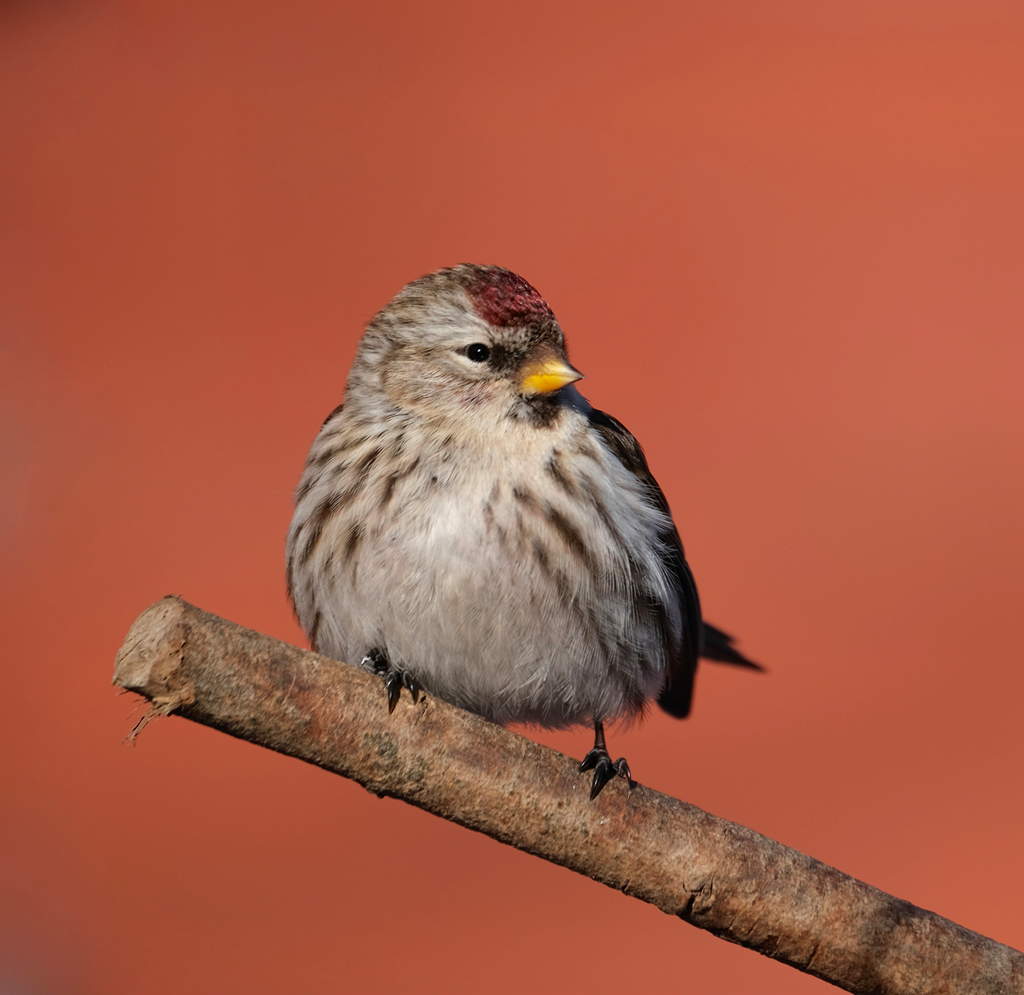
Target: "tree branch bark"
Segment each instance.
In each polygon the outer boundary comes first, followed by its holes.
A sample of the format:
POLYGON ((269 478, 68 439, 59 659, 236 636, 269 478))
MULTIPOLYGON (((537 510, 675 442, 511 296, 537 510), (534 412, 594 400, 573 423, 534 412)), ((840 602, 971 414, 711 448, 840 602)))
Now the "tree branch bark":
POLYGON ((741 826, 719 819, 689 804, 638 785, 632 792, 618 778, 592 803, 576 761, 429 696, 414 704, 406 691, 390 717, 380 680, 361 670, 281 642, 203 612, 174 596, 150 606, 134 623, 117 657, 113 684, 147 697, 153 705, 131 734, 133 739, 152 717, 174 713, 356 780, 373 793, 392 796, 590 877, 715 934, 856 993, 1001 993, 1024 993, 1024 954, 885 893, 741 826))

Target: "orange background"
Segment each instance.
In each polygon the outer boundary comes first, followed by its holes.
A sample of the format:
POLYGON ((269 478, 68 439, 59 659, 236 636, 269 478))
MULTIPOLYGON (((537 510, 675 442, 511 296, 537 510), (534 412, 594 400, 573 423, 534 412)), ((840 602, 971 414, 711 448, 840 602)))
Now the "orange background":
MULTIPOLYGON (((320 420, 337 402, 362 324, 410 278, 456 261, 500 262, 534 282, 561 318, 587 396, 637 433, 672 504, 710 619, 738 635, 769 676, 704 665, 691 721, 660 715, 610 741, 644 783, 687 799, 1002 941, 1024 947, 1021 602, 1024 586, 1024 9, 1019 2, 517 3, 7 2, 0 9, 0 537, 4 662, 0 731, 0 988, 35 993, 821 991, 824 984, 690 928, 636 901, 317 770, 175 718, 150 726, 135 749, 122 745, 134 702, 109 688, 114 655, 135 615, 168 591, 250 627, 302 643, 284 594, 283 549, 292 489, 320 420)), ((578 757, 590 743, 579 731, 537 736, 578 757)))

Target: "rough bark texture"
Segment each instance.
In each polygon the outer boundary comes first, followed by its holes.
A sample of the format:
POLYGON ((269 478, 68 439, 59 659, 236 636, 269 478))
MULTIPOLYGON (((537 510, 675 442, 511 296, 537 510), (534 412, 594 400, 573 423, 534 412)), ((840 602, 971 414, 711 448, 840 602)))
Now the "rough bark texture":
POLYGON ((150 606, 133 625, 117 657, 114 684, 145 696, 153 705, 132 736, 153 716, 174 713, 353 779, 378 795, 389 795, 585 875, 720 936, 857 993, 1024 993, 1024 954, 881 891, 743 827, 715 817, 691 805, 640 786, 631 791, 617 778, 593 803, 574 760, 436 699, 423 698, 415 705, 406 691, 393 715, 388 714, 381 681, 363 671, 256 633, 204 612, 173 596, 150 606))

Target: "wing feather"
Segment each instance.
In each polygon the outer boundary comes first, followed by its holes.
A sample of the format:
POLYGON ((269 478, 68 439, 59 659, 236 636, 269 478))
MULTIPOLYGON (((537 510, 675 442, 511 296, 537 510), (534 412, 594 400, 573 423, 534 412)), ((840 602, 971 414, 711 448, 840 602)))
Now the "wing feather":
POLYGON ((621 422, 603 412, 593 409, 589 414, 590 423, 620 462, 641 481, 653 504, 665 513, 668 525, 657 537, 661 558, 681 607, 683 622, 682 640, 677 643, 666 634, 665 642, 669 652, 667 681, 658 698, 659 705, 672 716, 683 718, 690 712, 695 671, 702 641, 702 622, 698 592, 665 496, 650 470, 640 444, 621 422))
POLYGON ((686 559, 682 543, 673 521, 667 500, 649 468, 641 445, 622 423, 606 413, 592 409, 589 413, 590 423, 624 467, 636 475, 643 484, 655 506, 664 512, 670 525, 658 537, 661 558, 681 606, 684 628, 682 641, 676 647, 666 632, 666 645, 670 646, 667 680, 658 698, 659 706, 673 717, 685 718, 691 709, 695 673, 699 657, 762 671, 761 666, 742 655, 734 646, 733 638, 718 628, 703 622, 697 587, 686 559))

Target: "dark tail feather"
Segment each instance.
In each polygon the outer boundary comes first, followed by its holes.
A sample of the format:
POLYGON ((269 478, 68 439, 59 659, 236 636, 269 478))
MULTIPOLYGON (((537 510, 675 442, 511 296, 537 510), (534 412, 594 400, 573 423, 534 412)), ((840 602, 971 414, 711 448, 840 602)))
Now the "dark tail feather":
POLYGON ((715 627, 705 622, 703 626, 703 641, 700 656, 708 660, 740 666, 764 672, 764 667, 750 660, 737 651, 733 645, 734 641, 732 637, 715 627))

